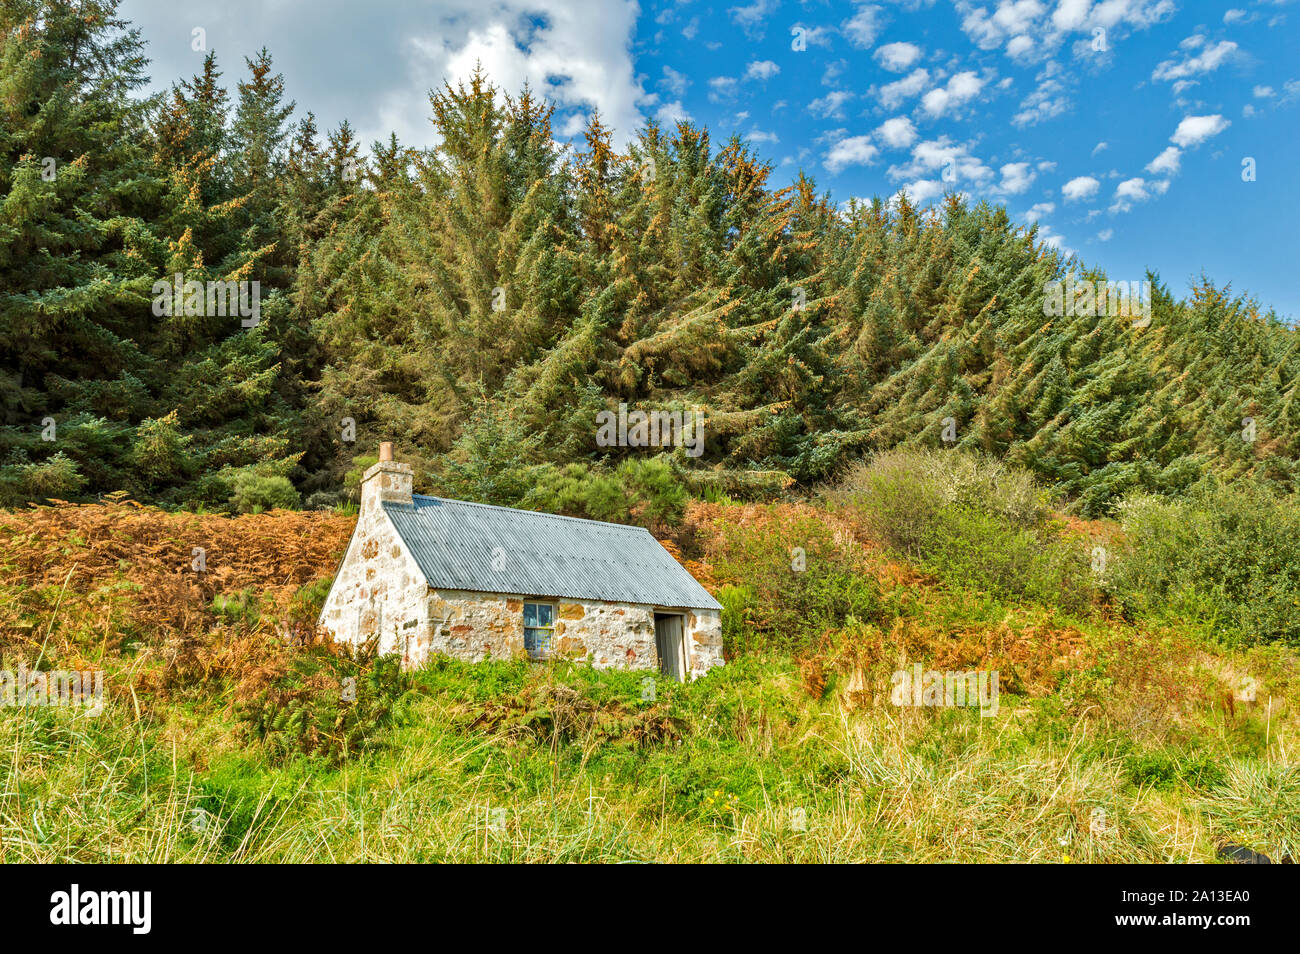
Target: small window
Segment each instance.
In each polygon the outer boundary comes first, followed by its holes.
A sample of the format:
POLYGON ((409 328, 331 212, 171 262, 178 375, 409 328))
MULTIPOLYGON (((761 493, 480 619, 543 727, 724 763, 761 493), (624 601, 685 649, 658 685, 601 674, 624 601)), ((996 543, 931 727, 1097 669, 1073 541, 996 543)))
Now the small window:
POLYGON ((524 622, 524 640, 526 650, 530 658, 537 659, 546 658, 550 654, 554 629, 554 621, 555 609, 553 605, 542 603, 525 603, 523 608, 524 622))

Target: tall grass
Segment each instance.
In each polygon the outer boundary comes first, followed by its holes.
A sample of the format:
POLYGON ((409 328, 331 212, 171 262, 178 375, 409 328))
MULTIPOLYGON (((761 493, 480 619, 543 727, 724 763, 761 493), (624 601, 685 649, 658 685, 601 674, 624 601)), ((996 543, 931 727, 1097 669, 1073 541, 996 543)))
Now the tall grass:
POLYGON ((728 667, 691 686, 663 683, 655 701, 641 700, 641 676, 521 663, 445 664, 417 675, 421 699, 406 719, 381 731, 380 745, 339 765, 308 756, 281 762, 239 742, 231 724, 205 714, 202 727, 180 713, 149 720, 116 703, 93 721, 66 710, 21 710, 0 716, 0 745, 9 754, 0 801, 0 845, 8 862, 653 861, 795 862, 814 861, 1136 862, 1212 860, 1216 842, 1237 839, 1277 856, 1300 846, 1300 775, 1286 749, 1260 760, 1247 752, 1221 754, 1213 778, 1187 772, 1160 786, 1134 767, 1132 746, 1097 722, 1024 698, 1007 704, 1006 715, 989 721, 969 711, 847 707, 840 680, 821 701, 806 696, 791 662, 769 657, 728 667), (570 703, 602 714, 557 733, 552 712, 522 733, 508 720, 485 730, 482 715, 545 698, 557 686, 568 686, 570 703), (650 713, 681 720, 675 736, 639 740, 626 728, 650 713), (607 731, 611 712, 624 719, 624 730, 607 731))

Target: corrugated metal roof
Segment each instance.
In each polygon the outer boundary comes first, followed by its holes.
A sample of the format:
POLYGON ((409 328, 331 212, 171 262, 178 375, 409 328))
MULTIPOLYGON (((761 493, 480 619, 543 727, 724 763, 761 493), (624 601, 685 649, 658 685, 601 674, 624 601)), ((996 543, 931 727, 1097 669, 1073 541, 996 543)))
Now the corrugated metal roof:
POLYGON ((614 524, 414 494, 412 506, 385 501, 384 508, 432 587, 447 589, 631 603, 680 608, 720 609, 720 605, 644 528, 614 524))

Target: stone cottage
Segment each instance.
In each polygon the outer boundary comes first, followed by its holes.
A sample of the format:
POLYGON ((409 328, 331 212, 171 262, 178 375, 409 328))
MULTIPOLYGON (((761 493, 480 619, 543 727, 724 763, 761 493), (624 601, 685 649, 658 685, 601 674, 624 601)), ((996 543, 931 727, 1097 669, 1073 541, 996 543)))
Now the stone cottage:
POLYGON ((592 666, 659 670, 674 679, 696 678, 722 662, 720 604, 643 528, 412 494, 411 466, 393 460, 391 443, 383 443, 378 462, 367 470, 362 481, 359 519, 320 616, 320 625, 340 640, 358 644, 377 636, 381 653, 401 652, 405 666, 419 666, 436 652, 467 660, 560 657, 589 662, 592 666))

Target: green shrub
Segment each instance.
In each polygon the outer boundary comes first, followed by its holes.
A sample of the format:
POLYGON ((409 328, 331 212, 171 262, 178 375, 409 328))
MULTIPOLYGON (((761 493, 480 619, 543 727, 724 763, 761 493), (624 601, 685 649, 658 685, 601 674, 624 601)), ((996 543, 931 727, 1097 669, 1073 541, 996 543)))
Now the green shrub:
POLYGON ((184 478, 190 467, 188 448, 193 436, 181 434, 177 410, 173 411, 162 417, 146 420, 139 425, 132 447, 132 458, 139 474, 150 484, 174 483, 184 478))
POLYGON ((518 504, 525 508, 597 520, 638 525, 653 529, 668 527, 680 522, 688 498, 685 489, 666 459, 626 459, 614 471, 580 462, 562 466, 542 465, 534 469, 534 484, 518 504))
POLYGON ((843 626, 851 619, 870 621, 879 617, 882 605, 879 584, 863 567, 861 550, 851 541, 838 540, 829 525, 816 515, 791 513, 785 508, 776 508, 771 521, 730 524, 722 515, 719 539, 711 556, 720 577, 744 581, 744 587, 729 586, 722 589, 724 643, 729 653, 759 649, 801 649, 814 643, 825 630, 843 626))
POLYGON ((401 670, 401 658, 398 654, 378 655, 374 641, 360 649, 330 644, 313 644, 293 653, 283 670, 269 676, 262 687, 239 705, 236 711, 254 736, 261 740, 272 759, 283 760, 298 755, 319 756, 336 763, 376 745, 380 732, 399 717, 411 699, 411 676, 401 670))
POLYGON ((87 479, 81 474, 77 462, 61 451, 39 462, 11 465, 0 469, 0 505, 18 506, 30 500, 41 501, 52 498, 62 499, 74 496, 85 486, 87 479))
POLYGON ((299 495, 288 478, 281 476, 263 476, 251 471, 244 471, 235 476, 233 484, 233 494, 229 504, 240 513, 254 513, 276 509, 298 509, 300 501, 299 495))
POLYGON ((1176 750, 1156 750, 1147 752, 1129 754, 1124 761, 1126 774, 1131 784, 1140 788, 1172 789, 1180 785, 1186 785, 1195 789, 1208 789, 1225 783, 1225 773, 1220 759, 1206 752, 1183 752, 1176 750))
POLYGON ((1132 615, 1181 617, 1212 626, 1223 637, 1248 643, 1284 642, 1300 646, 1300 502, 1247 484, 1231 487, 1203 487, 1178 500, 1141 495, 1123 501, 1118 511, 1127 542, 1112 561, 1108 588, 1132 615))
POLYGON ((829 496, 832 500, 852 507, 858 514, 871 538, 916 560, 924 555, 927 542, 934 539, 935 527, 953 507, 990 514, 1011 527, 1041 527, 1050 513, 1051 497, 1027 471, 988 457, 960 452, 922 449, 901 449, 884 453, 853 466, 829 496))
POLYGON ((751 645, 754 638, 754 631, 752 625, 752 609, 756 603, 753 588, 728 584, 721 587, 715 595, 722 607, 721 619, 724 655, 734 655, 738 647, 751 645))
POLYGON ((637 524, 649 527, 674 525, 681 520, 688 498, 687 493, 668 462, 662 459, 633 458, 622 462, 617 469, 616 475, 630 502, 629 515, 637 524))
POLYGON ((1003 517, 964 505, 949 505, 942 508, 923 539, 920 566, 957 586, 983 590, 1002 598, 1025 599, 1074 613, 1086 611, 1097 591, 1084 547, 1076 541, 1062 538, 1049 527, 1030 528, 1013 525, 1003 517))
POLYGON ((1002 598, 1024 598, 1072 612, 1085 611, 1097 594, 1083 544, 1063 537, 1050 518, 1051 495, 1026 471, 997 460, 964 452, 911 449, 888 452, 853 467, 828 498, 848 508, 869 536, 953 585, 986 591, 1002 598))
POLYGON ((220 593, 214 596, 211 606, 213 612, 227 621, 251 627, 259 620, 261 613, 260 601, 256 593, 249 587, 232 594, 220 593))

